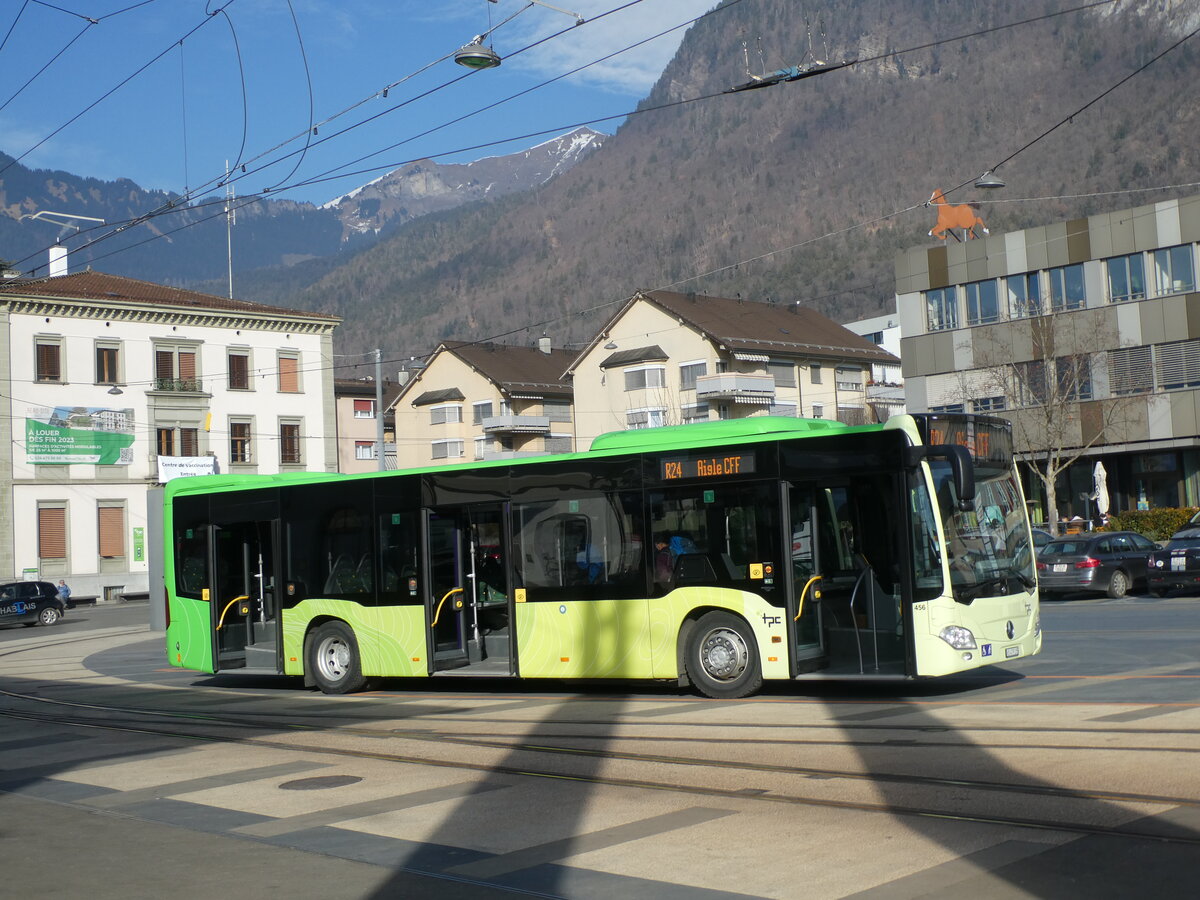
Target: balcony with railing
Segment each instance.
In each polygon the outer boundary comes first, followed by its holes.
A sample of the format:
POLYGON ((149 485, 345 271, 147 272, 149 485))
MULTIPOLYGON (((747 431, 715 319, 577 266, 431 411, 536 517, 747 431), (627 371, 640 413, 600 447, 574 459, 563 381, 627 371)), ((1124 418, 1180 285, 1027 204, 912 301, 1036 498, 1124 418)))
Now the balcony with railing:
POLYGON ((541 416, 508 414, 482 418, 482 424, 483 431, 488 434, 548 434, 550 430, 550 421, 548 416, 541 416))
POLYGON ((773 375, 762 375, 738 373, 721 373, 717 374, 698 376, 696 380, 696 396, 698 400, 712 400, 717 399, 746 404, 771 404, 775 397, 775 381, 773 375))
POLYGON ((186 393, 203 393, 202 381, 198 378, 169 378, 155 377, 153 390, 163 392, 186 393))

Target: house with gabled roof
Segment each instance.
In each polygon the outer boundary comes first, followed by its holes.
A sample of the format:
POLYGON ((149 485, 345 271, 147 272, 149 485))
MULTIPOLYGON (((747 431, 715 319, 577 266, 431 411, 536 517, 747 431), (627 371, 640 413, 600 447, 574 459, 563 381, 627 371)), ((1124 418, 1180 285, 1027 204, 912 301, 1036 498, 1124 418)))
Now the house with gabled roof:
POLYGON ((572 361, 564 373, 574 385, 576 444, 585 449, 597 435, 615 430, 764 415, 778 415, 836 419, 851 425, 873 420, 865 395, 873 364, 900 365, 896 356, 807 307, 662 291, 640 291, 631 297, 572 361))
POLYGON ((391 406, 395 423, 396 465, 401 469, 436 463, 513 458, 574 450, 572 414, 572 386, 563 373, 575 354, 553 349, 549 338, 542 337, 537 348, 483 342, 442 343, 419 371, 405 384, 391 406))

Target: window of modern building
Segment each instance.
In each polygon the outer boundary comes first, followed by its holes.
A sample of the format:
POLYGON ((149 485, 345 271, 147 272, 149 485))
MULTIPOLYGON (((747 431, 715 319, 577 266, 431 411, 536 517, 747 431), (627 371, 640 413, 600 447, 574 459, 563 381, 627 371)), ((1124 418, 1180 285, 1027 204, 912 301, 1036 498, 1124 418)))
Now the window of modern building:
POLYGON ((1083 308, 1086 302, 1083 264, 1074 264, 1050 269, 1047 274, 1049 278, 1051 305, 1054 310, 1083 308))
POLYGON ((1192 245, 1188 244, 1156 250, 1152 255, 1152 266, 1155 282, 1156 290, 1159 295, 1174 293, 1190 292, 1195 290, 1195 280, 1192 245))
POLYGON ((1155 360, 1154 370, 1160 390, 1172 390, 1200 386, 1200 340, 1188 340, 1156 345, 1153 347, 1155 360))
POLYGON ((62 339, 57 337, 40 337, 35 340, 35 381, 42 383, 60 383, 64 381, 61 362, 62 358, 62 339))
POLYGON ((862 335, 865 339, 877 345, 883 345, 884 335, 883 331, 877 331, 862 335))
POLYGON ((280 463, 284 465, 297 465, 302 463, 301 422, 283 422, 279 423, 280 447, 280 463))
POLYGON ((95 343, 95 383, 102 385, 114 385, 121 382, 119 342, 106 341, 95 343))
POLYGON ((571 404, 569 401, 547 400, 543 402, 543 411, 547 418, 552 422, 568 422, 572 421, 571 410, 571 404))
POLYGON ((989 279, 984 281, 969 283, 964 286, 967 306, 967 321, 969 325, 976 325, 992 323, 998 320, 1000 311, 998 284, 997 279, 989 279))
POLYGON ((249 350, 229 350, 227 357, 228 379, 227 387, 232 390, 251 390, 251 385, 249 374, 250 365, 249 358, 249 350))
POLYGON ((431 455, 433 459, 459 458, 463 456, 464 441, 460 440, 439 440, 431 442, 431 455))
POLYGON ((626 412, 627 429, 639 429, 664 426, 665 422, 665 408, 658 407, 630 410, 626 412))
POLYGON ((198 392, 203 389, 197 368, 197 349, 195 345, 178 345, 154 344, 155 381, 154 386, 155 391, 198 392))
POLYGON ((681 419, 682 423, 687 424, 699 421, 707 421, 709 418, 709 405, 705 402, 700 403, 684 404, 681 407, 681 419))
POLYGON ((248 420, 230 420, 230 463, 247 464, 252 463, 252 422, 248 420))
POLYGON ((665 366, 658 365, 656 366, 641 366, 624 370, 625 390, 630 391, 643 389, 660 388, 665 387, 665 366))
POLYGON ((954 286, 925 291, 927 318, 927 330, 932 331, 953 329, 958 327, 957 295, 954 286))
POLYGON ((373 460, 377 458, 376 449, 376 443, 373 441, 355 441, 355 460, 373 460))
POLYGON ((1007 406, 1005 396, 997 396, 976 398, 971 401, 971 411, 977 413, 982 413, 1005 410, 1007 406))
POLYGON ((1058 400, 1087 400, 1093 397, 1091 357, 1085 354, 1078 355, 1056 358, 1055 365, 1058 381, 1058 400))
POLYGON ((492 417, 493 404, 492 401, 483 401, 481 402, 476 402, 472 404, 473 417, 472 421, 474 425, 482 425, 484 419, 492 417))
POLYGON ((1007 292, 1009 316, 1013 318, 1021 318, 1040 315, 1042 310, 1042 297, 1039 273, 1035 272, 1008 276, 1005 280, 1007 292))
POLYGON ((1046 369, 1044 360, 1034 360, 1025 362, 1015 363, 1012 368, 1015 392, 1022 406, 1040 405, 1046 403, 1047 393, 1046 369))
POLYGON ((1145 393, 1154 389, 1154 371, 1151 346, 1140 346, 1108 351, 1108 367, 1110 392, 1114 395, 1124 395, 1145 393))
POLYGON ((375 401, 368 399, 353 399, 353 412, 354 418, 375 419, 375 401))
POLYGON ((965 407, 963 403, 960 402, 956 403, 952 403, 936 405, 932 405, 928 408, 930 413, 961 413, 965 411, 965 407))
POLYGON ((462 421, 462 412, 461 405, 455 404, 434 406, 430 408, 430 421, 432 425, 458 423, 462 421))
POLYGON ((47 501, 38 503, 38 555, 40 560, 65 560, 67 556, 67 538, 66 517, 67 511, 65 501, 47 501))
POLYGON ((679 368, 680 372, 680 391, 696 389, 697 378, 706 374, 707 370, 707 365, 705 361, 690 361, 692 362, 681 363, 679 368))
POLYGON ((98 555, 102 558, 109 559, 122 558, 126 555, 125 546, 125 508, 123 502, 100 501, 98 508, 98 555))
POLYGON ((780 361, 772 360, 767 363, 767 372, 774 377, 776 387, 795 387, 797 383, 796 378, 796 370, 795 363, 790 361, 780 361))
POLYGON ((1145 279, 1143 255, 1138 253, 1110 258, 1105 260, 1108 282, 1109 302, 1119 302, 1131 300, 1140 300, 1145 298, 1145 279))
POLYGON ((297 353, 289 351, 278 353, 278 392, 296 393, 300 392, 300 359, 297 353))

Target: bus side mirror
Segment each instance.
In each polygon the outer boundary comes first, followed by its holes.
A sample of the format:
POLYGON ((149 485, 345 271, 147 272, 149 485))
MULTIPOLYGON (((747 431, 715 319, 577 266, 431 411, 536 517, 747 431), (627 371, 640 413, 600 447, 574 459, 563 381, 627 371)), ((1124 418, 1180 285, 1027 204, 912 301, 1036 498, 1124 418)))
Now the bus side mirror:
POLYGON ((932 446, 911 446, 906 449, 906 464, 914 468, 921 460, 945 459, 951 467, 959 509, 963 511, 971 511, 975 497, 975 476, 973 462, 967 448, 956 444, 940 444, 932 446))

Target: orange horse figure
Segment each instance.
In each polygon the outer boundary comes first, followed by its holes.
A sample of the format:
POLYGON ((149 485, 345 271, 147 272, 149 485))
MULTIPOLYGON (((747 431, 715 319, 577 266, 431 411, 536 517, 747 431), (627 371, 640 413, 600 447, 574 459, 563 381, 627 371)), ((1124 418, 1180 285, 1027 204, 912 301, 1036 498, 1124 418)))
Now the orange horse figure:
POLYGON ((990 233, 984 222, 974 211, 979 208, 977 203, 968 203, 957 205, 948 204, 941 189, 935 189, 925 206, 935 205, 938 209, 938 220, 933 229, 928 232, 929 236, 935 236, 944 241, 949 229, 962 228, 967 232, 968 239, 973 239, 977 237, 974 230, 975 226, 979 226, 985 236, 990 233))

